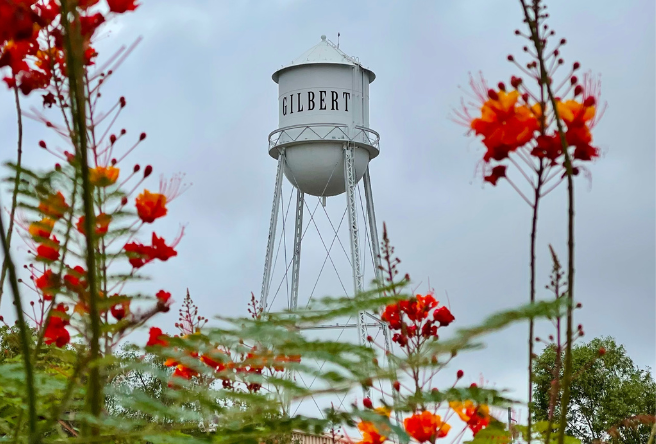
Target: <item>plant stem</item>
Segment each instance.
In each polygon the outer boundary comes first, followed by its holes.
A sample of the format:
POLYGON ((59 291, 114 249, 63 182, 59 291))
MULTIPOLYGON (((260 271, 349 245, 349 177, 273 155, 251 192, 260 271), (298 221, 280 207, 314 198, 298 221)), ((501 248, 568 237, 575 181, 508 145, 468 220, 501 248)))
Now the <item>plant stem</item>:
MULTIPOLYGON (((90 412, 97 419, 101 413, 103 396, 99 368, 96 364, 99 357, 100 325, 100 319, 97 302, 98 290, 96 276, 95 245, 94 241, 95 227, 95 216, 92 186, 89 179, 87 126, 86 121, 86 98, 84 90, 84 75, 82 41, 79 19, 76 9, 69 11, 67 1, 62 1, 62 22, 65 32, 66 58, 67 62, 71 111, 75 136, 76 156, 79 162, 82 182, 82 192, 85 217, 87 278, 89 289, 89 313, 91 328, 90 355, 91 365, 89 371, 88 394, 88 404, 90 412), (72 27, 68 19, 68 14, 72 12, 76 26, 72 27)), ((99 435, 99 430, 97 426, 92 426, 90 435, 99 435)))
POLYGON ((4 234, 4 224, 0 215, 0 239, 4 254, 4 260, 7 265, 9 280, 13 296, 19 328, 20 341, 21 345, 24 365, 28 403, 28 413, 30 436, 29 443, 39 443, 40 439, 36 433, 37 427, 36 400, 33 371, 28 333, 28 327, 25 321, 23 311, 22 304, 18 287, 18 282, 13 261, 12 261, 8 242, 4 234))
MULTIPOLYGON (((22 155, 22 144, 23 134, 22 115, 18 88, 14 87, 15 100, 17 115, 17 126, 18 132, 16 174, 14 184, 8 229, 6 236, 6 240, 9 247, 11 246, 11 241, 13 232, 15 217, 15 213, 17 206, 17 200, 20 182, 22 155)), ((8 256, 5 256, 3 260, 2 269, 0 279, 0 303, 2 299, 4 284, 8 268, 8 256)))

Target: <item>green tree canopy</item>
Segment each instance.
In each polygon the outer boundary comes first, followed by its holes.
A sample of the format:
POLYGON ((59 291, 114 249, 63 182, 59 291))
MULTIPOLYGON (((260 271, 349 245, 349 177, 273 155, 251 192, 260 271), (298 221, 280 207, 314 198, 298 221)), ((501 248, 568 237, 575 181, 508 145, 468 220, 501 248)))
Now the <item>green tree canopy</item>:
MULTIPOLYGON (((644 444, 648 441, 656 410, 656 384, 648 368, 640 369, 631 359, 622 345, 618 345, 612 337, 601 337, 573 347, 573 372, 575 376, 571 388, 571 398, 569 406, 567 434, 578 438, 585 444, 604 442, 616 444, 644 444)), ((555 377, 554 373, 557 349, 554 345, 549 345, 534 362, 534 420, 543 421, 548 419, 550 407, 550 390, 555 377)), ((554 410, 556 419, 561 414, 557 401, 554 410)), ((561 371, 559 378, 563 376, 561 371)))

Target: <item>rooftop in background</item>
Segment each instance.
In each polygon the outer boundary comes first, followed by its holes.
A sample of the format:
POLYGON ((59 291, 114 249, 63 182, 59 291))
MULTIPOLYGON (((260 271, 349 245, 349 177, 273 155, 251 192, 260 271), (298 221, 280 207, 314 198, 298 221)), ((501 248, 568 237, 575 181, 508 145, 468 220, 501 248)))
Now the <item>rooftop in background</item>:
POLYGON ((272 78, 277 84, 280 72, 295 66, 311 64, 334 64, 355 65, 359 66, 370 73, 370 83, 375 79, 375 74, 367 68, 363 67, 358 58, 353 57, 348 55, 342 51, 331 41, 327 39, 323 34, 319 43, 306 51, 290 63, 290 64, 279 69, 272 74, 272 78))

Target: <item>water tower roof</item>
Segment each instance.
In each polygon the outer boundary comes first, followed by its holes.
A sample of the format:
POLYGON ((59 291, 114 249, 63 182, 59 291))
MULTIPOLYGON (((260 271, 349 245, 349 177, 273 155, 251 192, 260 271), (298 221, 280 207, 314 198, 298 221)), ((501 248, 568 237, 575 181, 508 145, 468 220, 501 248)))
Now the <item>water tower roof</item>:
POLYGON ((362 66, 357 58, 348 55, 342 51, 332 42, 326 39, 326 35, 322 35, 319 43, 306 51, 294 60, 288 65, 281 68, 272 74, 272 78, 277 84, 279 75, 283 71, 298 65, 319 64, 337 64, 359 66, 370 74, 370 82, 373 82, 375 75, 372 71, 362 66))

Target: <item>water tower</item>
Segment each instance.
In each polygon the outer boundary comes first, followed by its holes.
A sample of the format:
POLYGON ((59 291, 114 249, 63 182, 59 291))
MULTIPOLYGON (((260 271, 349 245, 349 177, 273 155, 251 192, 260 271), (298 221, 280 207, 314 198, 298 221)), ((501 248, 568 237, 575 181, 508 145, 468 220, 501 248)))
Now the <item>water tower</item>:
MULTIPOLYGON (((290 266, 291 272, 287 308, 296 310, 299 300, 299 282, 301 275, 301 248, 305 232, 304 213, 315 216, 306 202, 314 196, 324 208, 328 198, 345 207, 344 216, 348 213, 348 232, 350 247, 349 261, 353 280, 352 295, 364 290, 363 267, 363 252, 369 252, 376 278, 380 279, 379 243, 369 169, 369 162, 379 155, 379 134, 369 127, 369 84, 375 80, 375 74, 360 64, 359 60, 346 54, 322 35, 321 41, 290 63, 273 73, 272 78, 279 88, 278 105, 279 127, 269 135, 268 154, 277 160, 277 170, 260 302, 265 310, 271 310, 269 302, 274 254, 276 246, 279 219, 286 220, 280 209, 285 204, 281 194, 284 174, 296 195, 295 211, 291 212, 292 193, 289 198, 288 211, 294 219, 293 243, 289 260, 286 259, 285 280, 290 266), (365 196, 366 206, 361 199, 356 201, 356 190, 365 196)), ((384 335, 387 348, 391 345, 387 327, 374 314, 362 312, 358 314, 357 323, 326 326, 326 328, 357 329, 359 342, 365 345, 369 328, 375 328, 384 335)))

